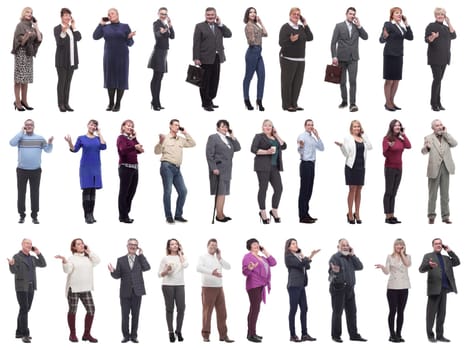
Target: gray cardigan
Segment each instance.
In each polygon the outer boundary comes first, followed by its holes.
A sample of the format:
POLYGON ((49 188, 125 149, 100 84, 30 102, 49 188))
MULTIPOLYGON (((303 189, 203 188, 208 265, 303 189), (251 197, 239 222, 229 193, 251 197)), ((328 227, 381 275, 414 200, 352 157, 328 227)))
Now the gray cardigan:
MULTIPOLYGON (((28 277, 31 272, 30 267, 27 263, 26 259, 27 259, 26 255, 20 250, 13 258, 15 262, 14 264, 9 266, 10 270, 15 276, 15 290, 18 292, 27 292, 29 289, 29 279, 28 277)), ((32 275, 33 279, 32 282, 34 290, 38 289, 37 288, 36 274, 35 267, 46 267, 46 262, 42 254, 40 254, 36 257, 31 255, 32 267, 32 275)))

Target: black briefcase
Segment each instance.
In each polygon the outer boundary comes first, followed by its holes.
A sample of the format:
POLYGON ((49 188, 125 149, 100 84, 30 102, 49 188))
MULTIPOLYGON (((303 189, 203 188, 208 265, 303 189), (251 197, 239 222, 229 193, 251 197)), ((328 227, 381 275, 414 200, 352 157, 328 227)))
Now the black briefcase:
POLYGON ((201 84, 203 79, 204 71, 201 67, 189 64, 191 65, 188 66, 186 82, 195 85, 199 87, 201 84))

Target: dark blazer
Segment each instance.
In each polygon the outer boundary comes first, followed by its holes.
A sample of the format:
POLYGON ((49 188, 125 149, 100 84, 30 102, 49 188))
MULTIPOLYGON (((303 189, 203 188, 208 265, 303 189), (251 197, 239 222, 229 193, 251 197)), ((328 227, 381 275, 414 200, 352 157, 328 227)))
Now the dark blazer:
POLYGON ((403 56, 404 52, 403 39, 413 40, 413 33, 410 26, 405 29, 401 29, 405 32, 403 35, 397 26, 391 22, 385 22, 384 25, 389 35, 385 40, 382 32, 379 39, 380 43, 385 43, 383 55, 388 56, 403 56))
POLYGON ((352 27, 351 35, 350 36, 346 21, 336 24, 333 34, 331 42, 331 53, 332 57, 336 57, 340 61, 346 62, 359 60, 359 38, 366 40, 368 39, 368 35, 366 31, 362 27, 358 28, 355 24, 351 23, 352 27))
POLYGON ((206 157, 209 169, 209 172, 211 175, 213 170, 218 169, 220 174, 219 175, 220 178, 226 180, 230 180, 232 172, 232 160, 235 152, 239 151, 241 147, 237 139, 233 140, 232 138, 227 136, 227 139, 230 146, 230 149, 217 133, 209 136, 206 146, 206 157))
POLYGON ((141 255, 136 255, 134 265, 132 270, 130 267, 128 259, 128 255, 125 255, 119 258, 118 258, 116 267, 114 271, 115 272, 111 272, 111 276, 116 279, 121 279, 120 288, 120 298, 128 298, 132 296, 132 292, 133 290, 136 296, 141 296, 146 294, 143 276, 143 272, 150 270, 150 266, 144 255, 140 254, 141 255))
MULTIPOLYGON (((268 137, 264 133, 260 133, 255 135, 251 147, 251 152, 256 154, 259 149, 266 150, 271 149, 271 144, 268 137)), ((254 171, 270 171, 272 164, 272 155, 256 155, 254 161, 254 171)), ((285 142, 277 148, 278 154, 278 160, 277 166, 279 171, 283 171, 282 154, 282 150, 286 150, 287 146, 285 142)))
POLYGON ((308 281, 307 270, 310 269, 310 264, 311 260, 307 257, 303 257, 301 260, 293 254, 290 253, 285 255, 285 264, 288 270, 288 280, 287 287, 307 287, 308 281))
POLYGON ((15 290, 18 292, 27 292, 29 289, 29 274, 32 273, 32 277, 33 287, 35 291, 37 289, 36 270, 35 272, 36 267, 46 267, 46 262, 42 254, 40 254, 36 257, 31 255, 32 261, 32 272, 26 261, 26 255, 21 251, 20 251, 13 256, 15 263, 9 266, 10 270, 15 276, 15 290))
POLYGON ((193 60, 200 60, 202 64, 213 64, 216 57, 216 52, 219 56, 219 59, 221 63, 226 60, 224 52, 223 38, 229 38, 233 35, 228 27, 224 24, 222 26, 214 25, 215 32, 214 34, 207 22, 200 22, 195 27, 193 39, 193 60))
MULTIPOLYGON (((428 272, 427 281, 427 294, 428 296, 441 294, 442 284, 441 268, 439 265, 439 262, 436 252, 432 252, 425 255, 419 268, 420 273, 428 272), (430 260, 437 263, 438 266, 431 268, 429 264, 430 260)), ((460 261, 456 254, 452 251, 449 251, 448 254, 450 256, 442 255, 443 261, 444 259, 445 272, 451 288, 449 292, 453 292, 457 293, 457 289, 456 285, 453 271, 453 267, 460 265, 460 261)))
MULTIPOLYGON (((70 59, 70 38, 67 33, 64 39, 59 35, 62 31, 62 25, 60 24, 54 28, 54 34, 56 42, 55 67, 60 68, 71 68, 70 59)), ((74 31, 70 27, 74 40, 74 64, 73 68, 77 69, 79 61, 78 57, 78 53, 77 42, 81 40, 81 35, 79 31, 74 31)))
POLYGON ((451 52, 450 53, 451 45, 451 40, 456 38, 456 32, 450 32, 449 27, 439 22, 433 22, 428 25, 425 32, 425 40, 428 44, 427 56, 429 65, 445 65, 450 64, 451 52), (432 42, 429 42, 428 37, 434 32, 439 32, 439 37, 432 42))
POLYGON ((169 39, 175 39, 175 34, 173 26, 165 33, 160 33, 160 28, 168 28, 162 21, 158 19, 153 24, 153 31, 155 39, 155 43, 153 51, 149 60, 148 67, 160 72, 167 72, 167 64, 166 60, 167 56, 167 51, 169 48, 169 39))

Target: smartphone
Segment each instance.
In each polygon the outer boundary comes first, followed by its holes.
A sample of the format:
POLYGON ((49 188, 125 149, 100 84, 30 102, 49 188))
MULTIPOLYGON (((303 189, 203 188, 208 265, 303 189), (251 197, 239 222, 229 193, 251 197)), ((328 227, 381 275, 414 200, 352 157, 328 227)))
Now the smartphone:
POLYGON ((35 17, 33 15, 31 18, 32 23, 36 23, 37 21, 35 17))
POLYGON ((297 252, 295 253, 300 254, 301 253, 301 249, 297 249, 297 252))
POLYGON ((349 247, 349 253, 353 253, 353 248, 351 247, 349 247))
POLYGON ((84 245, 84 249, 87 250, 88 250, 88 246, 86 245, 84 245))
POLYGON ((300 16, 300 21, 303 22, 304 20, 303 16, 301 14, 300 16))
POLYGON ((259 246, 260 251, 263 251, 264 249, 264 247, 263 246, 259 246))
POLYGON ((183 132, 185 130, 183 126, 182 128, 180 125, 179 130, 179 131, 183 132))
POLYGON ((229 134, 232 134, 233 133, 232 129, 228 128, 230 129, 227 130, 229 134))
POLYGON ((36 247, 34 246, 32 246, 31 249, 34 253, 36 251, 36 247))
POLYGON ((446 245, 442 244, 442 248, 445 249, 446 249, 446 245))
POLYGON ((109 17, 102 17, 102 21, 107 22, 109 22, 109 17))
POLYGON ((219 254, 219 250, 220 249, 216 248, 216 254, 219 254))
POLYGON ((403 128, 405 127, 401 127, 400 129, 400 133, 401 131, 403 133, 405 129, 403 128))
POLYGON ((404 21, 406 21, 406 16, 402 15, 402 21, 406 22, 404 21))
POLYGON ((444 125, 442 129, 444 132, 446 128, 445 127, 444 125))

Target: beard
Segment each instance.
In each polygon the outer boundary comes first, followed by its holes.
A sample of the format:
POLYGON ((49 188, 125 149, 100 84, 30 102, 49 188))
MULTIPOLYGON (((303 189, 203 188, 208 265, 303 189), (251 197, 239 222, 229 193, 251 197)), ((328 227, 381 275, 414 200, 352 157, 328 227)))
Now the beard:
POLYGON ((350 252, 348 251, 340 251, 341 254, 345 256, 348 256, 350 252))

